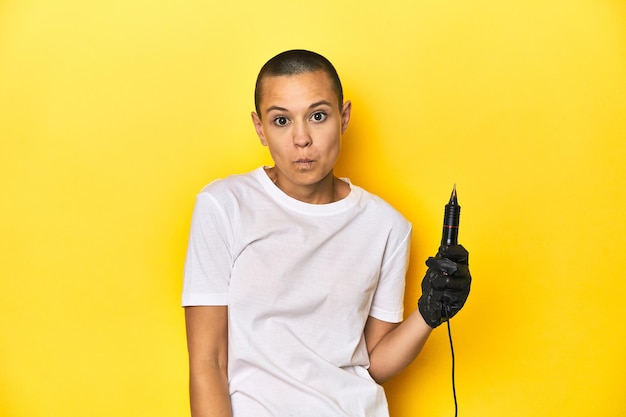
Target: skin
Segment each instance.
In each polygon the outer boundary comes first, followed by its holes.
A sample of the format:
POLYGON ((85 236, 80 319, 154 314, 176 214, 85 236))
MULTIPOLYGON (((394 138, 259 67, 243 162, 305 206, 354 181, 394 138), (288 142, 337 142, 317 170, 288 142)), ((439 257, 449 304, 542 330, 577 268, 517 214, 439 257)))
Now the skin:
POLYGON ((189 386, 191 413, 192 417, 231 417, 232 415, 228 385, 227 365, 228 361, 228 311, 226 306, 196 306, 185 308, 185 314, 190 377, 189 386))
MULTIPOLYGON (((260 114, 252 113, 252 120, 261 143, 269 149, 275 165, 266 169, 266 173, 283 192, 296 199, 313 204, 325 204, 334 202, 346 197, 350 193, 349 185, 334 176, 334 167, 340 153, 341 138, 348 126, 352 107, 350 101, 346 101, 340 109, 328 75, 323 70, 294 75, 266 77, 262 82, 260 114)), ((231 417, 227 370, 228 354, 228 311, 226 306, 199 306, 185 308, 189 357, 191 410, 193 417, 231 417)), ((385 322, 371 317, 367 320, 364 333, 370 359, 369 373, 377 383, 382 383, 404 369, 418 355, 432 331, 416 309, 401 324, 385 322)))
POLYGON ((258 136, 262 144, 268 147, 275 165, 268 170, 268 174, 280 189, 290 196, 301 201, 314 204, 328 203, 344 198, 349 192, 349 186, 335 177, 333 171, 340 152, 342 135, 348 127, 351 111, 351 101, 346 101, 342 108, 338 108, 337 97, 332 88, 331 81, 325 72, 318 71, 294 75, 266 77, 261 83, 262 93, 260 108, 261 114, 252 113, 252 120, 258 136))

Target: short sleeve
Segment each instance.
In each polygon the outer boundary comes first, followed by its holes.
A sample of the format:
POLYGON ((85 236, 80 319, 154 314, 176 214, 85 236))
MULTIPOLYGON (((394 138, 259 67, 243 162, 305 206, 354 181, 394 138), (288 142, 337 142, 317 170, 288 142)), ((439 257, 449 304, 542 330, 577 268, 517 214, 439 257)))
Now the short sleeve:
POLYGON ((185 264, 182 297, 182 306, 217 305, 228 305, 228 290, 231 271, 232 259, 231 249, 232 243, 232 229, 227 215, 214 197, 205 191, 197 195, 192 218, 185 264))
POLYGON ((390 247, 385 251, 386 255, 383 260, 379 281, 378 285, 373 298, 370 314, 373 317, 383 321, 397 323, 403 321, 404 305, 404 294, 407 270, 409 261, 411 230, 410 223, 407 231, 398 237, 401 239, 394 243, 390 241, 390 247))

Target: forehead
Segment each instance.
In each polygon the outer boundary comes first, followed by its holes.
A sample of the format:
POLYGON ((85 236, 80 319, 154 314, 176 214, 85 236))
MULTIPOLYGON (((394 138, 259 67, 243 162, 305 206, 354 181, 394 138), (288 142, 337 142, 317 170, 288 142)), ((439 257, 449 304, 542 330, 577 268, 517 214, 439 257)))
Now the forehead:
POLYGON ((338 98, 329 75, 325 71, 321 71, 308 72, 290 75, 266 76, 261 80, 261 108, 265 108, 276 105, 284 107, 290 104, 295 104, 303 102, 314 102, 325 100, 332 103, 337 102, 338 98))

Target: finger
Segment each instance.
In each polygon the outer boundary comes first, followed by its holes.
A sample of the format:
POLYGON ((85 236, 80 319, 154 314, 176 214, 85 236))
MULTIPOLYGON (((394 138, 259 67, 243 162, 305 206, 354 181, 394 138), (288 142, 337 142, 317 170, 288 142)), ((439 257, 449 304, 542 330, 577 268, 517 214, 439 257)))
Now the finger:
POLYGON ((437 257, 441 257, 449 259, 455 262, 463 264, 468 265, 469 254, 467 250, 461 245, 441 245, 438 251, 437 257))
POLYGON ((431 274, 429 277, 430 286, 434 289, 438 291, 448 291, 446 290, 459 291, 466 290, 471 284, 471 276, 467 275, 463 276, 450 275, 446 275, 431 270, 431 274))
POLYGON ((454 274, 457 270, 457 264, 453 261, 449 259, 440 257, 431 257, 426 261, 426 265, 430 268, 435 270, 440 271, 448 275, 454 274))

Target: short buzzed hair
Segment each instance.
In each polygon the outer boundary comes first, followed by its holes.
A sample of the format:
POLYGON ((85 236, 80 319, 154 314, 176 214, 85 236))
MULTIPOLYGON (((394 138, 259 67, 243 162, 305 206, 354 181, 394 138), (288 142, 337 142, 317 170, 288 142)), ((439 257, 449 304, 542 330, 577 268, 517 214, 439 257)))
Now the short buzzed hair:
POLYGON ((257 113, 261 118, 260 105, 262 92, 261 85, 264 78, 270 76, 286 76, 318 71, 324 71, 329 77, 331 81, 332 87, 337 96, 339 109, 343 107, 343 91, 341 82, 335 68, 329 60, 320 54, 311 51, 298 49, 286 51, 279 54, 270 59, 261 69, 256 80, 255 91, 255 108, 257 113))

